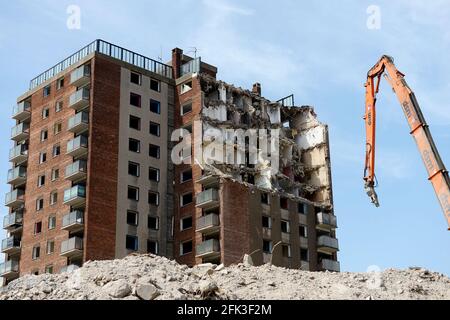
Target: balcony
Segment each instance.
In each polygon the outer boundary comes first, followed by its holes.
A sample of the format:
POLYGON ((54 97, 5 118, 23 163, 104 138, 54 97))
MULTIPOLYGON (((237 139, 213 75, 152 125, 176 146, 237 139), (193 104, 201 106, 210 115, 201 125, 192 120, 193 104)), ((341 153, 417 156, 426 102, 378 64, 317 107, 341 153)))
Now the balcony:
POLYGON ((88 138, 82 135, 68 141, 67 144, 67 150, 66 154, 70 156, 78 158, 86 155, 88 151, 88 138))
POLYGON ((69 107, 73 109, 78 112, 79 111, 89 106, 90 98, 90 90, 87 88, 81 88, 72 94, 69 98, 69 107))
POLYGON ((72 264, 71 265, 65 266, 61 268, 60 273, 70 273, 80 268, 79 266, 72 264))
POLYGON ((334 253, 339 250, 338 243, 338 239, 327 236, 320 236, 319 238, 318 236, 317 249, 318 251, 326 254, 330 254, 334 253))
POLYGON ((299 223, 303 225, 308 225, 307 216, 308 215, 302 214, 298 214, 299 219, 299 223))
POLYGON ((7 181, 7 183, 12 185, 15 186, 19 186, 25 184, 26 180, 26 175, 27 171, 26 167, 22 166, 19 166, 8 170, 7 181))
POLYGON ((203 241, 203 242, 196 246, 196 257, 203 258, 214 258, 220 256, 220 245, 219 240, 215 239, 210 239, 210 240, 203 241))
POLYGON ((19 260, 17 259, 12 259, 10 260, 0 264, 0 276, 5 278, 8 279, 14 279, 18 277, 19 275, 19 260))
POLYGON ((70 84, 79 87, 89 83, 90 81, 90 77, 91 73, 89 65, 84 65, 80 67, 79 67, 73 71, 72 72, 70 76, 70 84))
POLYGON ((19 121, 24 121, 29 119, 31 115, 31 103, 28 101, 22 101, 13 107, 13 111, 12 118, 19 121))
POLYGON ((337 228, 337 221, 336 216, 329 214, 320 212, 318 213, 317 214, 317 223, 316 227, 319 229, 329 230, 337 228))
POLYGON ((82 111, 69 118, 68 123, 68 131, 72 132, 75 134, 79 134, 88 130, 89 120, 89 113, 84 111, 82 111))
POLYGON ((61 243, 61 254, 59 255, 70 258, 78 257, 82 256, 83 252, 83 238, 77 237, 73 237, 66 240, 61 243))
POLYGON ((69 205, 73 207, 83 207, 86 201, 86 190, 85 186, 79 185, 77 185, 73 187, 65 190, 64 193, 64 204, 69 205))
POLYGON ((12 128, 11 133, 11 139, 17 142, 17 141, 21 141, 27 139, 29 136, 29 123, 23 122, 22 122, 12 128))
POLYGON ((217 186, 219 183, 219 179, 218 177, 211 174, 208 174, 204 175, 195 182, 201 184, 204 186, 213 186, 211 185, 217 186))
POLYGON ((218 190, 213 188, 204 191, 196 195, 196 207, 205 209, 209 209, 214 208, 219 206, 219 199, 218 190))
POLYGON ((15 229, 22 227, 23 221, 23 209, 20 209, 8 215, 3 218, 3 229, 10 231, 10 230, 15 229))
POLYGON ((290 233, 282 232, 281 233, 281 241, 286 244, 289 244, 290 242, 290 233))
POLYGON ((28 157, 28 145, 26 144, 20 144, 10 149, 9 156, 9 161, 14 163, 17 164, 21 164, 27 161, 28 157))
POLYGON ((80 210, 76 210, 69 213, 63 216, 62 226, 61 230, 66 230, 70 232, 76 232, 82 230, 84 225, 84 212, 80 210))
POLYGON ((5 206, 7 206, 11 208, 15 208, 21 205, 23 205, 24 201, 24 197, 25 191, 22 189, 14 189, 14 190, 6 194, 5 199, 5 206))
POLYGON ((340 272, 340 263, 337 261, 332 260, 328 259, 322 259, 322 260, 319 264, 319 269, 324 271, 326 270, 336 272, 340 272))
POLYGON ((303 248, 308 248, 308 238, 300 236, 300 247, 303 248))
POLYGON ((85 179, 87 174, 87 162, 84 160, 78 160, 68 165, 65 170, 65 179, 73 181, 80 181, 85 179))
POLYGON ((8 238, 2 240, 2 245, 1 250, 2 248, 2 253, 10 255, 20 252, 21 247, 21 243, 20 239, 15 237, 16 236, 12 236, 8 238))
POLYGON ((205 234, 210 234, 219 231, 220 227, 219 216, 220 215, 212 213, 214 214, 209 214, 201 217, 197 220, 196 227, 196 231, 205 234))
POLYGON ((300 269, 306 271, 310 271, 310 263, 308 261, 304 261, 302 260, 300 264, 300 269))

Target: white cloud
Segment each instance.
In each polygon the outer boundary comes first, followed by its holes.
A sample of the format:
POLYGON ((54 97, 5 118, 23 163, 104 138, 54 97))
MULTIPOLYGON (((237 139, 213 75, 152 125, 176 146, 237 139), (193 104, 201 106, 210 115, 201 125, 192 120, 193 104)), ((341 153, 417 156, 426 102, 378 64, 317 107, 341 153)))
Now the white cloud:
POLYGON ((254 11, 252 10, 241 7, 236 6, 222 0, 203 0, 203 4, 210 7, 215 10, 221 11, 224 13, 232 13, 245 16, 249 16, 254 14, 254 11))

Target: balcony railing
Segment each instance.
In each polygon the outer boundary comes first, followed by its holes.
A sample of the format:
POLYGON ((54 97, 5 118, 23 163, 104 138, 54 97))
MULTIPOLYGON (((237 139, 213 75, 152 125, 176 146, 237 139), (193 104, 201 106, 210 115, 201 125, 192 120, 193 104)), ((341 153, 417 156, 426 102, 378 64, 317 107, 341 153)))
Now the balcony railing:
POLYGON ((11 213, 3 218, 3 229, 17 228, 18 227, 22 226, 23 220, 23 210, 18 210, 16 211, 11 213))
POLYGON ((190 73, 196 73, 200 72, 201 64, 201 58, 199 57, 197 58, 192 60, 186 63, 181 66, 181 75, 184 75, 190 73))
POLYGON ((209 214, 199 218, 197 221, 196 226, 196 231, 199 232, 206 233, 210 233, 218 230, 220 225, 219 220, 219 216, 220 215, 212 213, 214 214, 209 214))
POLYGON ((9 161, 10 161, 17 164, 22 163, 26 161, 28 157, 28 145, 26 144, 20 144, 10 149, 9 156, 9 161))
POLYGON ((15 126, 11 129, 11 139, 15 141, 20 141, 25 139, 28 138, 29 134, 29 123, 23 122, 15 126))
POLYGON ((64 204, 69 205, 74 207, 77 206, 81 206, 85 204, 86 198, 86 190, 85 186, 79 185, 77 185, 73 187, 65 190, 64 193, 64 204))
POLYGON ((322 259, 322 260, 319 265, 319 267, 321 270, 325 270, 337 272, 340 272, 340 263, 337 261, 332 260, 328 259, 322 259))
POLYGON ((327 236, 319 236, 318 239, 317 243, 318 251, 330 254, 335 252, 339 250, 338 241, 336 238, 334 238, 327 236))
POLYGON ((2 249, 2 253, 8 254, 12 254, 17 252, 20 251, 21 243, 19 239, 14 236, 12 236, 8 238, 2 240, 2 244, 1 249, 2 249))
POLYGON ((21 204, 23 204, 24 200, 24 195, 25 193, 23 189, 14 189, 14 190, 6 194, 5 199, 5 205, 11 207, 15 207, 21 204))
POLYGON ((76 134, 82 133, 88 129, 89 121, 89 113, 82 111, 69 118, 68 123, 68 131, 70 131, 76 134))
POLYGON ((19 272, 19 260, 17 259, 10 259, 12 260, 5 261, 5 262, 0 264, 0 276, 8 278, 12 276, 17 276, 19 272))
POLYGON ((67 144, 67 154, 73 157, 80 157, 86 154, 87 154, 88 143, 88 139, 85 135, 81 135, 77 137, 68 141, 67 144))
POLYGON ((211 239, 201 242, 196 248, 196 256, 199 257, 205 258, 212 257, 219 255, 220 255, 220 245, 219 240, 215 239, 211 239))
POLYGON ((303 248, 308 248, 308 238, 300 236, 300 246, 303 248))
POLYGON ((61 243, 61 256, 72 257, 78 256, 82 255, 83 247, 83 238, 77 237, 73 237, 67 240, 66 240, 61 243))
POLYGON ((84 160, 78 160, 68 165, 65 170, 65 178, 69 180, 76 181, 80 181, 80 180, 85 178, 87 173, 87 162, 84 160))
POLYGON ((218 190, 213 188, 210 188, 196 195, 196 206, 204 209, 216 207, 219 205, 219 197, 218 190))
POLYGON ((72 94, 69 98, 69 107, 73 108, 74 110, 79 111, 89 106, 90 96, 90 90, 87 88, 81 88, 72 94))
POLYGON ((337 227, 337 221, 336 216, 326 213, 319 212, 318 214, 317 212, 317 226, 318 228, 327 229, 333 229, 337 227))
POLYGON ((63 216, 62 227, 63 230, 67 230, 68 231, 73 232, 77 230, 81 230, 83 228, 84 220, 84 212, 80 210, 76 210, 69 213, 63 216))
POLYGON ((78 87, 84 85, 90 81, 91 70, 89 65, 84 65, 80 67, 79 67, 73 71, 72 72, 70 76, 70 84, 78 87))
POLYGON ((17 186, 22 184, 26 182, 26 175, 27 171, 26 167, 22 166, 19 166, 8 170, 7 183, 10 184, 17 186))
POLYGON ((21 121, 27 120, 31 115, 31 103, 28 101, 22 101, 13 107, 13 113, 12 115, 13 119, 21 121))

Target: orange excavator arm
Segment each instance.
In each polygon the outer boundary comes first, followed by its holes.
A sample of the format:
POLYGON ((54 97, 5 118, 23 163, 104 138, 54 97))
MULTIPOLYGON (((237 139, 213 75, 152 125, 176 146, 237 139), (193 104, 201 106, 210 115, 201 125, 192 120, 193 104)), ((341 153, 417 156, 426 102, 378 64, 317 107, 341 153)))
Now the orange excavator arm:
POLYGON ((371 200, 378 208, 379 204, 377 195, 374 188, 376 187, 375 164, 375 144, 376 122, 376 96, 379 90, 379 84, 383 75, 391 85, 401 105, 409 125, 411 134, 414 138, 420 152, 428 174, 428 178, 432 184, 441 206, 448 225, 448 230, 450 230, 450 182, 448 173, 441 159, 430 132, 415 96, 413 92, 409 87, 404 79, 404 74, 397 70, 391 57, 385 55, 379 61, 368 73, 365 86, 366 90, 366 108, 364 117, 366 129, 366 152, 364 176, 365 185, 365 189, 371 200))

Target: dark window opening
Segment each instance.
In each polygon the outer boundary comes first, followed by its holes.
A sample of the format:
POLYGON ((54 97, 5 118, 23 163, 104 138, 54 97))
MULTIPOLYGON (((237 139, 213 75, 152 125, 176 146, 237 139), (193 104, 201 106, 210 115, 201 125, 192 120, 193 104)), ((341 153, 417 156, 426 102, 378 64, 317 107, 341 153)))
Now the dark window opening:
POLYGON ((130 105, 141 108, 141 96, 137 94, 131 93, 130 94, 130 105))

